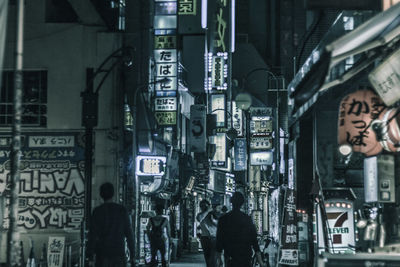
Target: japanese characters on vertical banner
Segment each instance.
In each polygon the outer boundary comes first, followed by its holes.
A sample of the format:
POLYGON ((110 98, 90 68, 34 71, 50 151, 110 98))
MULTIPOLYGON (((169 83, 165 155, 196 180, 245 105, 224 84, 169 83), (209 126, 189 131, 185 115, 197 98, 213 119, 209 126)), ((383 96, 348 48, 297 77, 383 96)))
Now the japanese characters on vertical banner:
POLYGON ((230 40, 235 37, 231 35, 229 30, 233 27, 229 22, 230 17, 234 14, 230 14, 232 1, 224 0, 217 0, 210 3, 210 11, 212 12, 208 17, 209 30, 208 37, 208 52, 206 55, 206 62, 207 78, 205 89, 206 91, 221 90, 227 90, 228 88, 229 62, 231 54, 229 52, 233 51, 230 40))
MULTIPOLYGON (((21 158, 18 226, 28 230, 52 229, 69 231, 74 230, 78 231, 83 218, 84 204, 84 146, 81 133, 64 133, 27 133, 21 136, 21 158)), ((6 195, 6 210, 2 225, 4 229, 9 229, 9 219, 8 215, 9 203, 8 196, 10 192, 9 184, 10 174, 10 152, 11 134, 0 134, 0 195, 6 195)))
POLYGON ((289 265, 298 265, 298 238, 297 225, 296 202, 296 191, 287 187, 285 194, 282 231, 281 236, 281 243, 280 258, 279 263, 289 265))
POLYGON ((48 267, 62 267, 63 265, 63 260, 65 245, 65 237, 63 236, 59 236, 55 237, 50 235, 48 243, 47 260, 48 267))
MULTIPOLYGON (((154 28, 155 26, 154 39, 154 58, 156 66, 155 75, 157 82, 155 86, 155 95, 154 104, 155 110, 154 115, 159 126, 167 126, 176 125, 178 77, 178 67, 177 44, 176 34, 177 6, 177 1, 162 1, 156 0, 155 5, 154 28), (170 21, 175 21, 175 23, 167 23, 170 21)), ((189 4, 194 1, 187 1, 186 5, 183 1, 179 3, 179 10, 188 12, 189 8, 189 4)))

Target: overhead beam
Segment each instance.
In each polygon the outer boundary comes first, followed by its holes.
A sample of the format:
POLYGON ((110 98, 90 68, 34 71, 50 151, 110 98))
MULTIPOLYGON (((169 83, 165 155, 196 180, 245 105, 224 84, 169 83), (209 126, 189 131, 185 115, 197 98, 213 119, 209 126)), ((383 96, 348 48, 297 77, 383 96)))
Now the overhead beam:
POLYGON ((97 11, 95 7, 90 0, 68 0, 68 1, 71 5, 78 16, 81 22, 85 25, 87 25, 106 26, 105 22, 97 11))

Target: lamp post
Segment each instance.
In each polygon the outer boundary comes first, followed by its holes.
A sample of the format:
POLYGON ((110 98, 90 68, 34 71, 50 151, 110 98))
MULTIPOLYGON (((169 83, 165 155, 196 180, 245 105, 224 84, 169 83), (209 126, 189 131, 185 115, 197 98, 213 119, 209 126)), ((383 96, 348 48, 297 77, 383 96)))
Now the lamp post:
POLYGON ((245 85, 250 75, 258 71, 262 71, 273 77, 275 84, 276 88, 272 89, 268 88, 269 91, 275 91, 276 93, 276 107, 275 118, 276 116, 275 123, 275 140, 274 145, 276 150, 275 157, 275 161, 276 165, 275 174, 278 182, 279 184, 280 162, 280 121, 279 110, 280 112, 279 98, 279 94, 280 90, 278 82, 278 79, 274 73, 269 70, 265 68, 255 68, 246 74, 243 78, 242 82, 242 86, 243 90, 245 89, 245 85))
MULTIPOLYGON (((23 40, 24 4, 24 0, 18 0, 17 3, 16 40, 15 62, 14 92, 13 101, 13 112, 12 143, 11 156, 10 160, 11 164, 10 182, 9 217, 9 227, 7 235, 7 266, 13 267, 14 266, 19 266, 24 255, 20 255, 19 244, 19 232, 17 223, 18 221, 18 197, 19 189, 20 171, 21 137, 21 119, 22 111, 21 104, 23 83, 22 85, 23 77, 22 71, 23 63, 23 40)), ((2 8, 7 8, 6 3, 2 8)))
MULTIPOLYGON (((85 193, 84 214, 84 218, 81 229, 81 249, 80 266, 87 266, 86 251, 87 234, 90 228, 91 207, 92 193, 92 178, 93 144, 93 129, 97 126, 98 120, 98 98, 99 92, 103 84, 113 69, 126 59, 127 52, 131 51, 132 47, 122 47, 110 54, 100 65, 95 72, 93 68, 87 68, 86 73, 86 85, 85 90, 81 92, 82 102, 82 119, 81 117, 82 124, 85 128, 85 168, 84 172, 85 182, 85 193), (100 74, 104 74, 96 88, 94 91, 94 79, 100 74), (108 68, 104 68, 108 65, 108 68)), ((130 66, 130 56, 129 60, 125 62, 127 66, 130 66)))

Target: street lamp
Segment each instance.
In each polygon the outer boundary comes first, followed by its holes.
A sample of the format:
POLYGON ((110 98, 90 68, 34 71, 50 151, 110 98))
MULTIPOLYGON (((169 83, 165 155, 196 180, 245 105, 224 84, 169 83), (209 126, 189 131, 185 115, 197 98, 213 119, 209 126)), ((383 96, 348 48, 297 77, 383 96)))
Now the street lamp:
POLYGON ((121 47, 109 55, 100 65, 94 73, 94 68, 88 68, 86 71, 86 85, 85 90, 81 92, 82 102, 82 119, 81 117, 82 124, 85 128, 85 168, 84 172, 85 182, 85 193, 84 214, 84 218, 81 229, 81 251, 80 266, 85 266, 86 256, 86 249, 87 233, 90 227, 92 188, 92 170, 93 148, 93 129, 97 126, 98 120, 98 95, 101 88, 106 79, 114 68, 122 62, 124 62, 127 66, 131 65, 131 57, 128 53, 134 48, 130 47, 121 47), (100 74, 104 74, 95 91, 94 89, 94 79, 100 74), (109 68, 105 68, 108 64, 109 68))

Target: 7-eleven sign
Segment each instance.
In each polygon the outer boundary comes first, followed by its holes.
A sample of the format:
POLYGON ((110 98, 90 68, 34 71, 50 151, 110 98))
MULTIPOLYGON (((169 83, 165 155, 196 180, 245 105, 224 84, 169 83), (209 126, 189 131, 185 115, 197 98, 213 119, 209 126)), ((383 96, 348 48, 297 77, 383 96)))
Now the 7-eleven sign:
MULTIPOLYGON (((327 216, 328 232, 328 240, 330 244, 330 253, 355 253, 351 246, 355 247, 355 235, 353 202, 351 201, 339 199, 330 199, 325 202, 325 207, 327 216)), ((317 216, 313 216, 314 234, 314 241, 317 241, 320 252, 324 251, 323 230, 322 228, 323 224, 320 209, 317 207, 317 216)))

